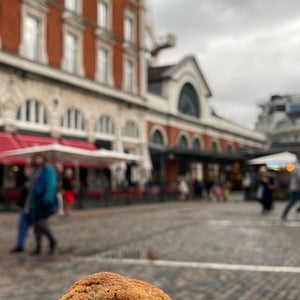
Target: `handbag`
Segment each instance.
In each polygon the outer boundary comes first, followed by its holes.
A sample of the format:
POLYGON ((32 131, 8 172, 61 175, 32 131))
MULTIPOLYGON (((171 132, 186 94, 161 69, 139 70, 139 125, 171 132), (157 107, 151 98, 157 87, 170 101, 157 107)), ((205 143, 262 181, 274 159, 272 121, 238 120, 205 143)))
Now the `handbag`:
POLYGON ((262 200, 263 197, 264 187, 262 184, 259 184, 259 185, 256 192, 256 199, 258 200, 262 200))

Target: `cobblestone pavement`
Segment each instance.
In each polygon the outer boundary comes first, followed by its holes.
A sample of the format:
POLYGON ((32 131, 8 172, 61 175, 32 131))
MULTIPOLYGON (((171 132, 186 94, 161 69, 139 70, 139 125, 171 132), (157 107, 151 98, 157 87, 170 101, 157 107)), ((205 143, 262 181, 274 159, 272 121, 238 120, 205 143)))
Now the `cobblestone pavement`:
POLYGON ((255 202, 238 201, 241 197, 236 193, 228 203, 213 203, 205 201, 165 202, 76 211, 69 217, 53 216, 51 223, 59 242, 58 253, 52 257, 47 254, 46 244, 43 253, 40 257, 33 257, 28 254, 33 247, 33 236, 30 231, 27 242, 27 251, 21 254, 9 254, 9 249, 13 246, 16 234, 17 213, 0 213, 0 300, 15 299, 29 300, 40 299, 57 299, 72 283, 88 274, 103 271, 110 271, 147 281, 165 290, 174 300, 187 299, 238 299, 242 300, 273 299, 293 300, 300 299, 300 242, 299 235, 300 223, 297 219, 294 210, 290 212, 289 221, 282 224, 279 217, 285 203, 276 203, 274 211, 268 215, 261 215, 259 205, 255 202))

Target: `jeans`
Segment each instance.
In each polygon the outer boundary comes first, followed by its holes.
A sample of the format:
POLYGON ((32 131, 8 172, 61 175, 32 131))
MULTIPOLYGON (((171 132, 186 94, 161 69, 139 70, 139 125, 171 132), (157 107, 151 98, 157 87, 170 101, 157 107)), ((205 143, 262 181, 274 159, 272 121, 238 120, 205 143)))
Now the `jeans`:
POLYGON ((300 191, 292 191, 290 197, 289 201, 286 206, 283 212, 281 217, 284 219, 286 218, 288 214, 290 209, 295 205, 298 200, 300 195, 300 191))
POLYGON ((18 231, 17 243, 17 247, 23 248, 25 243, 25 241, 27 234, 29 228, 31 224, 31 219, 29 214, 25 212, 23 208, 20 208, 19 214, 18 231))

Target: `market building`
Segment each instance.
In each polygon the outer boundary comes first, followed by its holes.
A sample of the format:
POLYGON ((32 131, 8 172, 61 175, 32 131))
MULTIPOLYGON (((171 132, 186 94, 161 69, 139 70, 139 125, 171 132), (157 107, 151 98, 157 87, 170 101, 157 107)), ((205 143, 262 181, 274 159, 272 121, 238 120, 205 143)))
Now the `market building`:
MULTIPOLYGON (((218 178, 223 170, 232 174, 242 158, 237 151, 244 147, 258 149, 264 147, 265 137, 260 133, 237 126, 212 112, 209 103, 212 93, 194 57, 187 57, 177 64, 165 67, 148 67, 149 52, 146 48, 146 4, 144 0, 88 0, 5 0, 0 2, 0 151, 57 142, 62 144, 87 149, 120 149, 133 154, 142 155, 150 173, 149 184, 163 186, 176 183, 179 175, 193 171, 202 176, 211 173, 218 178)), ((110 167, 102 166, 97 170, 81 169, 81 179, 87 187, 93 189, 101 186, 103 180, 109 180, 110 167)), ((0 185, 12 185, 18 182, 10 166, 21 162, 4 160, 0 168, 0 185)), ((129 165, 127 175, 132 185, 138 184, 145 171, 129 165)))

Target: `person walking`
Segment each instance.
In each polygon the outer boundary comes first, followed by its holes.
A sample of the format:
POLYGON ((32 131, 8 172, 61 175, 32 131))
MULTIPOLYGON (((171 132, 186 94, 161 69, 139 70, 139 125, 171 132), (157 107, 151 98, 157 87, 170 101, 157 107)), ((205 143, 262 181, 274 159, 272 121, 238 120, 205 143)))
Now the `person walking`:
POLYGON ((63 190, 63 196, 65 204, 65 215, 68 216, 71 214, 72 209, 75 202, 76 197, 74 180, 73 175, 73 171, 71 168, 67 168, 65 173, 65 177, 63 178, 63 182, 62 186, 63 190))
POLYGON ((57 181, 55 168, 51 165, 47 163, 46 157, 42 153, 38 153, 33 156, 33 163, 34 171, 32 177, 31 184, 29 188, 29 198, 28 205, 26 208, 30 213, 33 222, 36 247, 31 254, 33 255, 37 255, 41 254, 42 238, 44 235, 48 239, 49 245, 49 254, 54 254, 57 246, 57 242, 49 225, 48 220, 50 216, 56 212, 57 208, 57 201, 56 197, 57 187, 57 181))
MULTIPOLYGON (((300 165, 298 160, 295 164, 295 168, 293 170, 290 174, 290 192, 291 192, 289 200, 282 213, 281 218, 282 221, 286 221, 287 219, 288 214, 291 208, 295 205, 299 198, 300 194, 300 165)), ((300 211, 299 206, 296 211, 297 211, 298 214, 300 211)))
POLYGON ((179 198, 180 201, 185 201, 187 200, 187 196, 189 192, 189 188, 187 183, 184 177, 181 177, 179 181, 179 187, 178 185, 180 195, 179 198))
POLYGON ((32 168, 29 166, 25 166, 24 169, 23 173, 25 178, 21 189, 20 198, 17 202, 17 204, 19 207, 18 228, 16 246, 10 250, 10 253, 19 253, 24 251, 24 247, 27 234, 29 228, 31 224, 31 218, 29 213, 25 211, 24 206, 25 208, 25 205, 28 200, 28 191, 30 184, 30 180, 32 173, 32 168))
POLYGON ((262 213, 265 214, 270 212, 273 208, 273 190, 274 192, 276 186, 275 183, 274 177, 270 174, 265 166, 261 166, 259 170, 259 180, 257 192, 257 198, 260 202, 262 206, 262 213))
POLYGON ((63 191, 63 176, 64 168, 62 164, 60 163, 56 163, 55 168, 56 168, 57 184, 57 191, 56 195, 58 203, 58 215, 63 216, 64 216, 64 210, 63 191))

